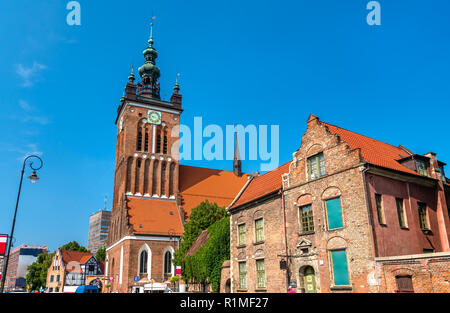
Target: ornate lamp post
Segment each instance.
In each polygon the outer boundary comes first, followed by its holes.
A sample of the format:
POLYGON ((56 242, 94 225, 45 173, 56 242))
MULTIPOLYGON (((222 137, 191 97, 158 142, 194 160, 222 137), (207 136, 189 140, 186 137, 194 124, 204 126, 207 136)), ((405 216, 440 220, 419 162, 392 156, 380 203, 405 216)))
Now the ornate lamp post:
POLYGON ((19 201, 21 190, 23 178, 27 161, 32 158, 35 158, 39 160, 40 164, 38 167, 33 167, 33 163, 32 161, 28 164, 33 171, 32 175, 28 177, 31 181, 31 183, 35 183, 39 178, 35 172, 43 167, 43 162, 41 158, 35 155, 30 155, 25 158, 23 164, 20 181, 18 193, 16 203, 15 210, 12 227, 8 242, 8 247, 7 254, 4 266, 0 288, 0 293, 4 293, 4 288, 7 271, 12 243, 12 237, 13 239, 16 218, 19 201))

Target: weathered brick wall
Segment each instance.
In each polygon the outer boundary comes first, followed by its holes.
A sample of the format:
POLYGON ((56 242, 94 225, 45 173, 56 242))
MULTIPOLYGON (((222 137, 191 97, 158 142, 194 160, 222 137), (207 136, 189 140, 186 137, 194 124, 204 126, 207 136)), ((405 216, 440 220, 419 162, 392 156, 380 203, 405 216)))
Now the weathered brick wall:
MULTIPOLYGON (((108 261, 108 276, 113 277, 113 281, 111 285, 111 292, 130 292, 131 288, 134 284, 134 276, 138 276, 139 268, 138 269, 139 259, 139 252, 142 246, 146 244, 150 248, 151 254, 147 257, 151 257, 151 275, 148 279, 153 279, 157 282, 164 282, 163 268, 164 264, 164 254, 169 246, 176 250, 177 248, 177 242, 173 241, 141 240, 125 240, 107 251, 108 261), (120 271, 120 260, 122 246, 123 248, 123 267, 122 282, 121 285, 119 279, 120 271)), ((145 277, 142 274, 141 278, 145 277)))
POLYGON ((291 254, 295 256, 291 259, 290 268, 292 273, 291 278, 297 281, 298 292, 302 292, 303 282, 303 271, 307 265, 314 268, 317 292, 367 292, 371 290, 366 277, 373 266, 373 249, 371 233, 365 196, 363 175, 359 150, 350 150, 347 144, 341 141, 338 136, 330 134, 324 126, 318 123, 316 119, 308 121, 308 128, 302 138, 302 144, 300 148, 294 155, 294 160, 290 168, 290 172, 284 181, 287 223, 288 244, 291 254), (339 249, 346 249, 350 286, 343 288, 334 287, 330 252, 339 249), (340 201, 342 214, 343 228, 328 230, 325 200, 340 196, 340 201), (325 169, 326 175, 320 178, 308 181, 307 170, 307 158, 320 152, 324 154, 325 169), (308 204, 312 206, 314 225, 314 233, 303 234, 300 223, 299 207, 308 204), (309 248, 309 252, 305 254, 300 250, 304 248, 309 248))
POLYGON ((231 237, 230 244, 231 258, 232 292, 256 292, 260 291, 273 292, 287 292, 285 272, 280 270, 280 263, 281 258, 277 255, 285 254, 284 243, 283 219, 281 203, 281 198, 279 195, 274 198, 268 200, 250 208, 233 213, 231 217, 231 237), (266 288, 258 290, 256 283, 256 259, 264 259, 266 282, 266 288), (242 291, 239 287, 239 261, 247 261, 247 289, 242 291), (263 216, 264 226, 264 242, 259 244, 255 243, 255 220, 263 216), (238 233, 237 229, 238 225, 244 223, 246 226, 246 245, 238 247, 238 233))
POLYGON ((435 253, 427 255, 413 255, 406 257, 397 257, 377 258, 377 262, 379 277, 380 292, 395 293, 398 289, 396 280, 396 276, 407 275, 411 275, 414 292, 419 293, 450 293, 450 253, 435 253))

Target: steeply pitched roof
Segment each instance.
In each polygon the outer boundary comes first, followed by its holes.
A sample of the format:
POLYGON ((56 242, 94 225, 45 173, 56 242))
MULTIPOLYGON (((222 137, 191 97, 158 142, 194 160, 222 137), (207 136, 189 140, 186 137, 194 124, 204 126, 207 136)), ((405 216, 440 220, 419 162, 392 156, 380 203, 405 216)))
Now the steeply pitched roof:
POLYGON ((186 253, 186 257, 190 256, 196 253, 200 247, 201 248, 207 242, 209 238, 209 234, 207 230, 203 230, 191 246, 186 253))
POLYGON ((231 171, 220 170, 190 166, 180 165, 179 172, 179 189, 181 193, 182 199, 181 205, 188 215, 190 215, 192 209, 203 201, 215 202, 220 206, 228 206, 233 200, 248 180, 248 176, 245 174, 240 177, 237 176, 231 171))
POLYGON ((346 142, 352 150, 353 149, 360 148, 363 159, 367 162, 374 165, 399 171, 411 174, 420 175, 402 165, 397 161, 409 155, 409 152, 398 147, 359 134, 324 122, 319 122, 323 125, 327 127, 332 134, 338 134, 342 140, 346 142))
POLYGON ((275 169, 260 176, 255 177, 250 183, 245 190, 233 205, 232 208, 236 207, 242 204, 244 204, 280 189, 282 185, 282 174, 289 172, 289 164, 292 162, 288 162, 275 169))
POLYGON ((94 255, 91 253, 87 252, 73 251, 61 250, 61 255, 67 272, 78 272, 81 270, 77 265, 76 263, 83 264, 87 262, 94 255))
MULTIPOLYGON (((419 174, 405 167, 397 161, 411 154, 407 150, 364 136, 330 124, 319 121, 321 124, 327 127, 330 133, 339 135, 341 139, 348 144, 350 149, 360 149, 363 159, 367 162, 374 165, 390 169, 420 176, 419 174)), ((233 204, 232 208, 245 204, 271 193, 281 188, 282 184, 282 174, 289 172, 289 167, 290 161, 274 170, 257 177, 253 179, 241 195, 237 201, 233 204)))
POLYGON ((169 200, 157 200, 155 199, 151 200, 139 198, 129 198, 128 203, 128 207, 129 221, 132 226, 134 233, 160 235, 180 235, 183 233, 183 229, 181 219, 175 201, 169 200))

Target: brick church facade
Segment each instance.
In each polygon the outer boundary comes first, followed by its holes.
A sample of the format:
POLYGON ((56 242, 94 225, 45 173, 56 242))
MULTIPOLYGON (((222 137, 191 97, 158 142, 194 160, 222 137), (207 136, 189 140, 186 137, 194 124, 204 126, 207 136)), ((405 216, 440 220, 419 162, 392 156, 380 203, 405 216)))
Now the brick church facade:
POLYGON ((174 273, 174 267, 171 261, 174 253, 178 248, 184 225, 192 209, 205 200, 216 203, 221 206, 228 206, 248 180, 247 175, 241 175, 239 162, 235 162, 234 172, 180 165, 178 146, 180 121, 182 112, 182 99, 177 82, 169 102, 161 100, 159 83, 160 71, 156 64, 157 53, 151 35, 148 46, 143 52, 146 62, 138 69, 142 82, 135 83, 136 78, 132 70, 119 106, 116 119, 117 133, 113 206, 107 245, 105 275, 110 284, 109 292, 134 292, 135 278, 140 292, 144 289, 145 285, 153 281, 154 285, 166 283, 174 273))
POLYGON ((301 292, 450 292, 450 250, 449 245, 450 223, 449 217, 450 197, 450 181, 445 178, 444 165, 432 152, 422 155, 415 154, 403 146, 394 146, 321 121, 312 114, 307 121, 308 128, 302 138, 301 147, 293 155, 293 160, 268 173, 251 179, 237 199, 227 208, 231 216, 231 256, 229 264, 231 292, 285 292, 291 287, 301 292))

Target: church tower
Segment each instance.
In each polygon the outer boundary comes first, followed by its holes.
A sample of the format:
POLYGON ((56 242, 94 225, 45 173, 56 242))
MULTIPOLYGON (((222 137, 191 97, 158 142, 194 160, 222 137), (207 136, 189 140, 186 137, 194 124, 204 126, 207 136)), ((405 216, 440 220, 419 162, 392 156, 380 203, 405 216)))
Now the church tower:
MULTIPOLYGON (((126 206, 124 202, 128 197, 136 197, 146 199, 164 199, 176 201, 179 188, 178 184, 179 168, 178 158, 179 151, 176 145, 179 138, 179 131, 182 97, 179 92, 180 88, 177 81, 174 87, 174 91, 169 102, 161 100, 159 82, 160 70, 156 64, 157 54, 151 34, 147 46, 143 52, 145 62, 138 70, 142 82, 135 83, 136 78, 132 69, 117 111, 116 125, 117 131, 115 178, 113 206, 113 215, 126 206)), ((116 240, 126 234, 126 230, 122 229, 111 235, 110 240, 116 240)))

